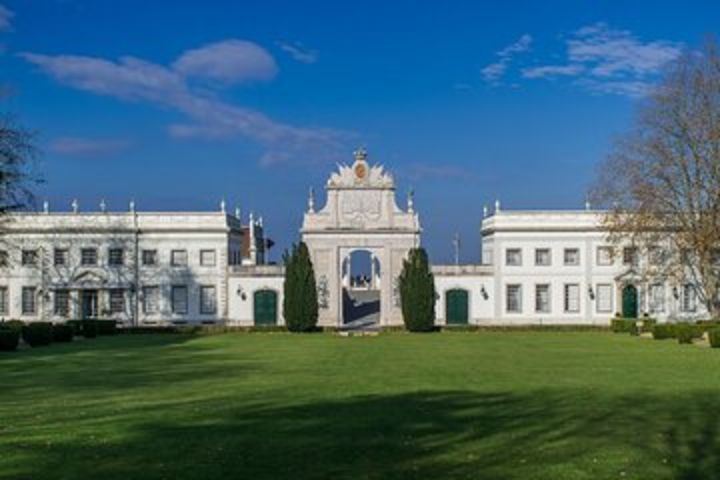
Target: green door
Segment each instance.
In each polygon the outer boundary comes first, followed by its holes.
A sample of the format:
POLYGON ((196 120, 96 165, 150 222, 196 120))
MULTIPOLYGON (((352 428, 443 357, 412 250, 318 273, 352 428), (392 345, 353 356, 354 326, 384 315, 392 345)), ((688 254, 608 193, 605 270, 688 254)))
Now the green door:
POLYGON ((623 288, 622 293, 622 313, 623 317, 628 318, 637 318, 638 314, 638 297, 637 288, 632 285, 628 285, 623 288))
POLYGON ((446 291, 446 321, 448 325, 464 325, 468 324, 468 294, 467 290, 459 289, 455 289, 446 291))
POLYGON ((268 326, 277 324, 277 293, 271 290, 259 290, 254 293, 254 322, 256 326, 268 326))

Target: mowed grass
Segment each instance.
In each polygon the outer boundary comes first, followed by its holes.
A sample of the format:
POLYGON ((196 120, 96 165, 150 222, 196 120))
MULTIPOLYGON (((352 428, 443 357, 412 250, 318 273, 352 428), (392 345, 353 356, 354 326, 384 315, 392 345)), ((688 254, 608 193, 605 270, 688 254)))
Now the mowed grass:
POLYGON ((0 479, 285 479, 406 478, 429 479, 606 479, 720 478, 720 351, 607 333, 498 332, 488 333, 391 334, 370 338, 344 338, 330 335, 234 334, 211 336, 147 335, 110 337, 0 355, 0 479))

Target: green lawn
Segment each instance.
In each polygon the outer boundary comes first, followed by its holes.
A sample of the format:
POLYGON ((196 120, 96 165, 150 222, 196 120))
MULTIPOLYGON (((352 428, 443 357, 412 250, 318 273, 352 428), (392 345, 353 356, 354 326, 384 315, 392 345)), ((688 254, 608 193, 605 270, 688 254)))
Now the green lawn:
POLYGON ((607 333, 496 332, 492 333, 389 334, 372 338, 343 338, 330 335, 230 334, 213 336, 147 335, 109 337, 0 355, 0 478, 188 479, 413 478, 435 480, 455 478, 504 479, 603 479, 720 478, 720 351, 607 333))

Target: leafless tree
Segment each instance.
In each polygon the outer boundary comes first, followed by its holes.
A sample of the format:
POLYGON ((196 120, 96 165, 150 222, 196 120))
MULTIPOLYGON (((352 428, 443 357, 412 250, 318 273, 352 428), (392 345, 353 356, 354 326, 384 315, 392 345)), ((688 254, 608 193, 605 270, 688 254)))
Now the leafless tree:
POLYGON ((608 207, 605 223, 610 233, 610 239, 617 245, 635 245, 641 253, 660 249, 663 253, 661 261, 655 263, 656 272, 694 285, 698 298, 715 318, 720 312, 718 298, 720 278, 720 52, 715 40, 708 40, 702 51, 689 51, 669 65, 660 84, 639 107, 634 126, 618 143, 612 154, 601 165, 591 193, 593 198, 608 207))
POLYGON ((34 144, 35 134, 19 125, 15 118, 7 113, 0 113, 0 215, 29 206, 33 198, 31 188, 38 180, 32 172, 32 162, 37 154, 37 150, 34 144))

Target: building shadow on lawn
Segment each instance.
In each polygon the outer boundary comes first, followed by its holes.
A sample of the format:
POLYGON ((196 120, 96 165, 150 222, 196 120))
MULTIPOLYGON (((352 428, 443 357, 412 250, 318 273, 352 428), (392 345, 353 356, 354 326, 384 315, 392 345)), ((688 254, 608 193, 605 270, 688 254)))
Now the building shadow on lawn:
POLYGON ((637 478, 715 479, 720 476, 720 448, 717 413, 720 401, 715 393, 680 397, 637 395, 619 398, 584 392, 553 390, 529 394, 426 391, 393 395, 353 397, 341 400, 286 406, 250 404, 229 397, 221 409, 209 410, 202 420, 175 418, 127 427, 130 433, 126 441, 101 443, 78 439, 52 445, 28 445, 31 454, 26 465, 13 465, 20 478, 81 478, 90 476, 107 479, 186 478, 307 479, 311 478, 426 479, 472 478, 478 479, 637 478))

